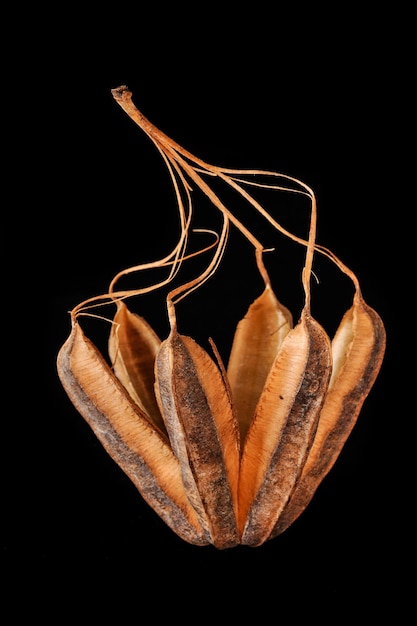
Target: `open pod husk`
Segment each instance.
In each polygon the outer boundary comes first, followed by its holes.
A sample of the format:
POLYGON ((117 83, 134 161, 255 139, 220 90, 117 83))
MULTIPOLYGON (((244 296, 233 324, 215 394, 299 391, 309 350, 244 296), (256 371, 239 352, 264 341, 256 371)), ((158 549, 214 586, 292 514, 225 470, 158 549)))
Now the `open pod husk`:
POLYGON ((132 481, 146 501, 177 534, 189 543, 200 545, 207 543, 195 511, 189 501, 182 483, 180 464, 171 447, 167 438, 158 431, 150 421, 148 416, 134 403, 101 355, 84 334, 78 322, 75 321, 70 335, 60 351, 57 364, 60 377, 66 392, 74 405, 90 426, 99 440, 110 455, 132 481))
POLYGON ((166 423, 173 451, 180 463, 183 483, 188 497, 209 540, 218 548, 232 547, 239 543, 237 524, 237 496, 239 473, 239 448, 238 427, 227 387, 217 366, 203 349, 189 337, 180 335, 174 328, 161 347, 156 360, 157 394, 166 423))
POLYGON ((270 539, 285 531, 304 510, 311 500, 317 488, 333 466, 356 422, 363 404, 374 383, 381 364, 385 347, 385 330, 379 315, 365 303, 360 293, 356 292, 352 307, 344 315, 331 344, 332 362, 332 372, 313 443, 305 464, 285 510, 273 528, 270 539))
POLYGON ((260 170, 234 170, 213 166, 192 155, 152 125, 133 104, 129 90, 124 86, 112 91, 116 101, 152 140, 162 156, 172 180, 179 213, 180 236, 172 251, 162 259, 124 270, 114 277, 107 293, 78 304, 71 313, 71 334, 57 355, 58 374, 70 399, 111 456, 135 485, 144 499, 177 535, 190 544, 225 549, 240 545, 258 546, 282 533, 299 517, 336 461, 380 370, 385 348, 385 330, 379 315, 364 301, 356 275, 329 250, 316 244, 316 201, 313 191, 304 183, 286 175, 260 170), (223 364, 213 341, 211 355, 192 338, 177 331, 177 304, 214 275, 226 248, 230 225, 236 228, 254 246, 256 262, 265 287, 237 326, 227 367, 223 364), (305 262, 301 275, 305 301, 299 320, 294 324, 292 314, 275 295, 263 262, 264 246, 228 209, 206 180, 218 177, 264 218, 277 232, 305 248, 305 262), (314 254, 324 255, 353 281, 354 295, 351 308, 346 312, 332 341, 311 312, 310 284, 314 254), (303 195, 310 202, 309 238, 303 239, 283 228, 249 192, 251 186, 303 195), (187 251, 193 214, 192 187, 197 185, 223 217, 223 227, 213 243, 197 253, 187 251), (129 309, 125 300, 167 286, 168 336, 161 340, 146 320, 129 309), (91 310, 111 304, 117 308, 110 328, 107 360, 84 334, 79 321, 84 314, 102 318, 91 310), (169 270, 166 278, 146 288, 124 291, 116 288, 121 276, 156 268, 169 270), (202 252, 211 252, 207 267, 194 279, 172 288, 171 283, 179 274, 183 262, 202 252))

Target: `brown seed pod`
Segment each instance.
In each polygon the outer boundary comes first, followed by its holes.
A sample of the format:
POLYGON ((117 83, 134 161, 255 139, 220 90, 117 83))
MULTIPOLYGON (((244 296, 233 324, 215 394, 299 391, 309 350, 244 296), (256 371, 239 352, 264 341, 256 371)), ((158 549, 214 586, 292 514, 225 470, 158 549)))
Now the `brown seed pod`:
POLYGON ((154 392, 155 376, 154 368, 156 356, 161 344, 160 339, 143 317, 130 312, 123 301, 118 301, 117 306, 118 310, 114 318, 109 341, 109 354, 115 374, 134 401, 138 405, 157 427, 166 433, 165 427, 154 392))
POLYGON ((157 391, 173 450, 180 462, 184 487, 202 525, 214 545, 219 548, 231 547, 239 543, 237 527, 237 492, 239 473, 239 447, 238 428, 228 391, 218 368, 205 351, 189 337, 182 336, 174 329, 163 343, 156 360, 157 391))
POLYGON ((286 336, 273 364, 259 399, 244 445, 241 464, 239 490, 239 523, 244 544, 255 546, 264 543, 271 533, 295 486, 312 444, 320 412, 327 389, 331 371, 330 344, 326 333, 307 311, 303 311, 300 322, 286 336))
POLYGON ((167 440, 149 422, 148 418, 132 400, 95 347, 85 336, 77 322, 75 322, 69 337, 59 352, 57 365, 61 381, 71 401, 90 426, 97 437, 110 455, 133 482, 147 502, 170 527, 181 537, 188 542, 202 546, 207 543, 195 512, 188 500, 182 483, 180 465, 167 440))
POLYGON ((245 441, 247 431, 254 415, 256 406, 280 346, 292 327, 292 316, 289 310, 280 303, 275 296, 268 282, 263 292, 250 306, 246 315, 238 324, 235 334, 227 369, 227 374, 232 392, 236 411, 239 416, 240 440, 245 441))
POLYGON ((333 466, 356 422, 363 404, 374 383, 380 368, 385 348, 385 330, 379 315, 363 301, 361 294, 357 293, 352 306, 344 316, 331 345, 333 364, 332 374, 312 447, 299 479, 286 508, 272 532, 270 538, 274 537, 289 527, 308 505, 320 483, 333 466))
POLYGON ((239 545, 258 546, 282 533, 300 515, 335 462, 356 421, 381 367, 385 348, 385 330, 379 315, 364 302, 356 275, 329 250, 316 244, 316 200, 312 189, 303 182, 289 176, 262 170, 235 170, 213 166, 195 157, 151 124, 133 104, 129 90, 124 86, 112 91, 116 101, 153 141, 166 163, 173 185, 179 214, 180 236, 172 251, 162 259, 121 271, 111 282, 107 293, 78 304, 71 313, 72 330, 58 355, 57 366, 60 379, 71 401, 88 423, 109 454, 132 481, 147 502, 175 533, 190 544, 229 548, 239 545), (227 368, 223 364, 213 342, 214 359, 190 337, 177 331, 176 307, 179 301, 204 284, 216 271, 224 253, 231 225, 253 245, 257 266, 265 286, 237 326, 227 368), (264 247, 248 228, 228 209, 206 180, 219 179, 268 222, 273 229, 306 249, 302 280, 305 301, 299 321, 293 326, 292 313, 276 298, 263 262, 264 247), (322 254, 353 280, 354 302, 343 318, 332 342, 320 324, 310 314, 310 284, 314 254, 322 254), (129 310, 125 300, 171 284, 179 274, 184 261, 200 253, 214 250, 209 263, 196 278, 171 289, 166 296, 170 332, 162 342, 145 319, 129 310), (300 195, 308 200, 310 207, 309 235, 306 241, 282 227, 249 191, 251 187, 300 195), (223 227, 213 243, 198 252, 188 252, 193 210, 191 187, 197 186, 223 216, 223 227), (104 319, 91 310, 111 304, 117 306, 109 337, 109 365, 80 327, 79 316, 88 315, 104 319), (122 291, 115 288, 121 276, 153 268, 170 268, 166 278, 146 288, 122 291))

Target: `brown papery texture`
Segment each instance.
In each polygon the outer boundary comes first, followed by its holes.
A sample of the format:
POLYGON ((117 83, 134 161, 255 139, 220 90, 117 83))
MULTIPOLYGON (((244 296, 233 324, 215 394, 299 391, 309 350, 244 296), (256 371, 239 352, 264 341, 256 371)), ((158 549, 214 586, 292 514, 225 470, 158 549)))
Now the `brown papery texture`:
POLYGON ((241 466, 239 496, 239 519, 243 544, 257 546, 267 540, 288 500, 299 476, 313 441, 319 415, 327 389, 331 372, 330 342, 324 330, 311 316, 308 311, 304 311, 300 322, 287 336, 272 368, 259 402, 244 446, 241 466))
POLYGON ((241 442, 245 440, 248 429, 255 413, 255 409, 278 351, 284 339, 292 327, 292 316, 289 310, 279 302, 268 283, 261 295, 250 306, 245 316, 239 323, 235 333, 228 365, 227 372, 239 425, 241 442))
POLYGON ((162 342, 144 318, 129 311, 122 301, 117 304, 118 309, 113 321, 109 342, 109 353, 115 373, 133 399, 137 403, 156 426, 166 433, 164 424, 154 393, 155 376, 154 369, 156 356, 162 342))
POLYGON ((337 459, 381 368, 386 342, 384 325, 378 314, 364 302, 357 276, 330 250, 316 243, 317 200, 311 187, 299 179, 273 171, 219 167, 199 159, 152 124, 134 105, 130 90, 124 85, 111 91, 116 102, 150 139, 164 161, 171 181, 179 227, 178 237, 163 257, 118 271, 110 282, 107 293, 84 300, 71 310, 71 333, 58 355, 57 368, 65 392, 113 459, 120 466, 152 508, 180 538, 194 545, 211 545, 221 550, 241 545, 257 547, 280 534, 300 515, 337 459), (265 287, 236 328, 226 369, 210 334, 211 353, 177 329, 177 306, 182 299, 189 298, 215 275, 226 251, 231 228, 252 247, 257 268, 265 287), (236 203, 226 206, 221 189, 255 216, 260 217, 274 234, 304 248, 305 255, 299 281, 304 300, 301 315, 294 325, 290 311, 275 297, 263 258, 267 248, 236 214, 236 203), (311 316, 313 264, 318 253, 350 279, 354 288, 353 304, 343 317, 332 343, 320 323, 311 316), (277 192, 308 202, 307 238, 303 238, 287 230, 275 217, 276 203, 270 212, 259 200, 277 192), (162 342, 145 318, 130 311, 125 303, 128 298, 144 296, 158 289, 166 289, 164 295, 170 331, 162 342), (80 328, 79 319, 85 314, 111 324, 108 346, 111 367, 80 328), (194 227, 194 189, 222 219, 217 231, 194 227), (156 269, 160 280, 139 282, 142 288, 118 290, 120 278, 156 269), (183 265, 200 256, 196 275, 182 274, 183 265), (198 249, 189 243, 196 233, 206 239, 198 249), (117 307, 113 319, 102 314, 104 306, 117 307))
POLYGON ((236 521, 237 507, 237 489, 239 466, 238 430, 228 392, 219 369, 204 350, 190 338, 180 335, 174 330, 163 344, 157 358, 157 392, 173 450, 180 462, 184 485, 188 496, 213 544, 220 549, 231 547, 239 543, 236 521))
POLYGON ((333 466, 339 455, 358 418, 361 408, 375 381, 381 366, 386 343, 386 333, 382 322, 378 314, 364 302, 361 296, 357 294, 353 305, 344 316, 332 342, 333 370, 331 381, 320 416, 317 430, 313 444, 300 478, 287 506, 271 534, 271 539, 286 530, 304 510, 311 500, 317 488, 333 466))
POLYGON ((185 493, 181 478, 180 466, 168 443, 150 423, 139 407, 134 404, 93 344, 86 337, 76 322, 69 337, 59 352, 57 363, 59 377, 71 401, 90 426, 108 453, 133 482, 147 502, 172 529, 187 542, 202 546, 207 543, 202 529, 185 493))

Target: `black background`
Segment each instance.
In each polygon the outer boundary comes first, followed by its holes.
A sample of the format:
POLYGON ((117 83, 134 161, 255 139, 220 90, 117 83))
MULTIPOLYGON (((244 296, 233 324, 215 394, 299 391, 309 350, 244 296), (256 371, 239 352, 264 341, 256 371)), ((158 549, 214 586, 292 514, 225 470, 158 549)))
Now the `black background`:
MULTIPOLYGON (((20 94, 25 115, 17 122, 14 162, 24 179, 15 189, 17 246, 13 246, 11 267, 25 267, 12 278, 15 301, 6 319, 18 322, 11 354, 14 384, 19 381, 9 410, 11 433, 5 440, 4 532, 3 561, 7 575, 6 598, 19 591, 22 602, 13 602, 14 617, 26 609, 22 598, 27 597, 33 616, 57 616, 107 617, 117 624, 158 619, 255 619, 259 623, 312 615, 335 624, 350 611, 375 616, 392 609, 398 617, 410 599, 404 563, 412 557, 414 539, 409 532, 410 498, 401 494, 409 473, 404 422, 413 420, 410 409, 403 408, 405 367, 400 347, 408 318, 398 273, 405 251, 396 249, 400 235, 397 190, 401 185, 398 157, 404 119, 400 113, 407 98, 398 65, 405 43, 395 50, 386 32, 390 16, 368 19, 359 14, 321 15, 315 11, 233 7, 229 16, 208 7, 181 9, 173 6, 114 14, 109 8, 93 18, 80 11, 51 17, 51 27, 32 34, 20 72, 20 94), (379 312, 387 328, 387 350, 382 369, 340 458, 303 515, 283 535, 261 547, 219 551, 212 547, 198 548, 184 543, 149 509, 131 483, 107 455, 66 396, 56 375, 55 358, 70 329, 68 311, 83 299, 102 293, 115 273, 128 266, 156 258, 175 241, 175 206, 168 175, 156 149, 113 100, 110 89, 127 83, 139 108, 154 124, 201 159, 227 167, 273 169, 299 178, 314 189, 318 202, 318 241, 329 247, 358 274, 366 301, 379 312)), ((177 308, 182 331, 204 343, 212 335, 226 359, 235 325, 259 291, 250 249, 234 231, 221 273, 177 308)), ((300 254, 275 236, 266 225, 256 222, 255 228, 267 247, 277 245, 277 254, 267 258, 277 296, 298 315, 302 303, 300 254)), ((317 267, 320 283, 313 286, 313 314, 332 334, 353 293, 349 281, 323 263, 317 267)), ((163 293, 135 302, 162 337, 167 332, 163 293)), ((196 226, 216 226, 218 218, 196 193, 196 226)), ((281 214, 292 229, 305 228, 308 213, 281 214)))

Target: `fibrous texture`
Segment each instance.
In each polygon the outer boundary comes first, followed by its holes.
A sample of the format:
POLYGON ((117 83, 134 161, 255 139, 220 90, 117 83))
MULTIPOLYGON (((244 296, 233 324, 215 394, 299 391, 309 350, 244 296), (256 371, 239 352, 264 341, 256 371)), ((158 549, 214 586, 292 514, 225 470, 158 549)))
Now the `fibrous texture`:
POLYGON ((180 224, 180 236, 172 251, 165 258, 121 271, 111 282, 107 293, 80 303, 71 312, 71 333, 58 354, 57 366, 60 379, 72 403, 88 423, 106 450, 136 486, 145 500, 178 536, 193 545, 209 545, 224 549, 240 545, 258 546, 284 532, 300 515, 339 456, 380 370, 385 348, 385 328, 379 316, 364 300, 356 275, 329 250, 316 244, 316 199, 310 187, 295 178, 267 171, 227 169, 213 166, 192 155, 151 124, 134 105, 129 91, 124 85, 112 91, 115 100, 154 142, 165 162, 173 183, 180 224), (237 325, 227 366, 224 366, 213 342, 211 355, 193 339, 178 332, 176 304, 213 275, 222 259, 231 225, 252 243, 264 288, 237 325), (302 273, 304 304, 298 322, 275 295, 263 262, 264 246, 226 206, 207 181, 215 177, 231 188, 277 231, 305 248, 305 261, 302 273), (314 254, 323 255, 353 281, 354 293, 352 305, 343 317, 332 341, 311 312, 310 284, 314 254), (168 289, 166 299, 170 333, 161 341, 148 322, 127 307, 126 300, 169 285, 178 274, 183 262, 203 252, 211 252, 210 261, 195 279, 168 289), (305 240, 283 228, 249 192, 250 186, 302 195, 310 205, 309 234, 305 240), (203 251, 188 253, 188 243, 193 212, 192 187, 197 185, 223 217, 221 231, 203 251), (108 359, 103 356, 81 328, 80 319, 97 307, 109 305, 116 307, 109 334, 108 359), (169 268, 167 278, 146 288, 122 291, 115 288, 121 276, 154 268, 169 268))

